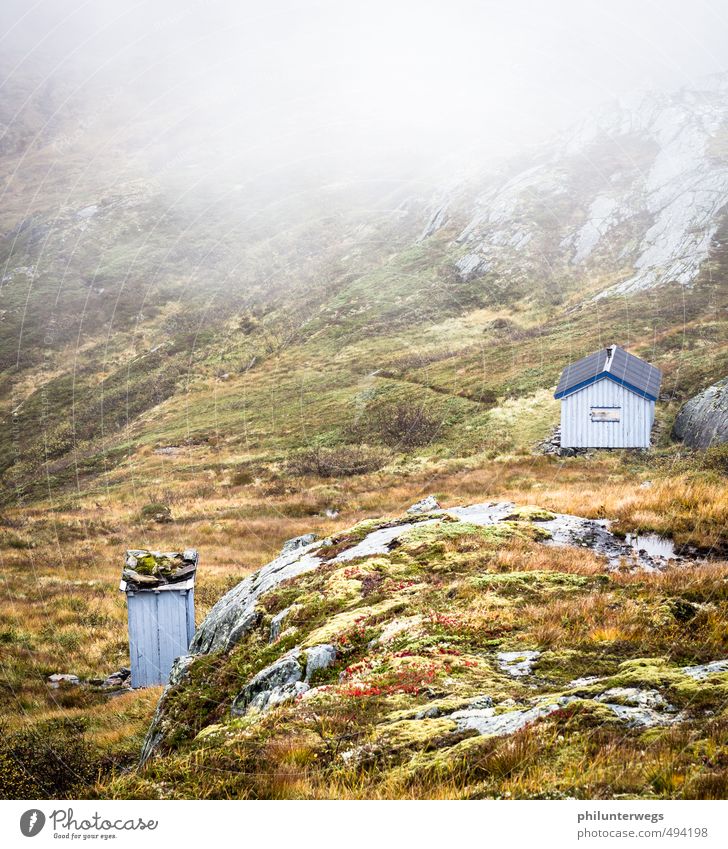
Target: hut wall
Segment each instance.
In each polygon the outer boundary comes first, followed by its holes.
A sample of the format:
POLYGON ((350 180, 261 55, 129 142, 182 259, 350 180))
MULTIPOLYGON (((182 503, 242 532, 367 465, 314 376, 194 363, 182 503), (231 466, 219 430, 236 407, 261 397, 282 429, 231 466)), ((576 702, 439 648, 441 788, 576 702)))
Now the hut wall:
POLYGON ((597 448, 649 448, 650 436, 654 415, 654 402, 641 397, 612 380, 604 378, 562 399, 561 418, 561 443, 562 447, 597 448), (610 416, 610 412, 619 417, 619 421, 599 421, 591 414, 610 416))

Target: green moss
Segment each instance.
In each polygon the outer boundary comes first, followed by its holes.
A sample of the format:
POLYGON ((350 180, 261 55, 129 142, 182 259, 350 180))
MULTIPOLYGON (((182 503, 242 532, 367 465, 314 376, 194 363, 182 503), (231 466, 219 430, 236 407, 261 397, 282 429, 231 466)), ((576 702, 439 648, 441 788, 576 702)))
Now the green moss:
POLYGON ((614 673, 622 659, 605 650, 603 646, 597 646, 590 649, 585 648, 581 649, 562 648, 543 651, 533 666, 534 674, 561 682, 567 682, 588 676, 603 677, 614 673))
POLYGON ((588 577, 570 573, 552 572, 536 570, 500 573, 490 573, 473 578, 471 583, 482 590, 491 591, 506 595, 546 596, 556 594, 582 592, 591 585, 595 583, 593 579, 588 577))
POLYGON ((171 578, 184 563, 181 556, 169 557, 163 554, 147 551, 135 556, 137 562, 133 570, 143 575, 152 576, 161 576, 165 578, 171 578))
POLYGON ((586 699, 577 699, 559 710, 549 714, 548 721, 556 724, 565 731, 572 734, 588 731, 590 729, 610 727, 624 727, 612 710, 601 703, 586 699))
POLYGON ((639 687, 649 689, 656 689, 664 693, 667 699, 678 707, 699 711, 708 709, 717 710, 723 707, 728 696, 728 673, 720 673, 702 681, 696 681, 684 673, 680 668, 670 664, 666 658, 638 658, 621 663, 614 674, 602 681, 580 688, 579 692, 586 695, 600 692, 613 687, 639 687))
POLYGON ((550 521, 556 518, 556 514, 546 509, 533 505, 517 506, 513 512, 507 519, 519 521, 536 522, 550 521))
POLYGON ((371 606, 367 605, 359 606, 341 613, 328 619, 325 623, 308 634, 303 641, 302 646, 307 647, 319 644, 335 642, 343 635, 350 637, 352 631, 363 631, 380 622, 385 621, 387 616, 400 612, 403 608, 403 603, 400 599, 394 598, 371 606))
POLYGON ((433 743, 446 735, 451 735, 457 728, 455 721, 445 718, 436 718, 434 719, 406 720, 397 721, 383 726, 375 741, 378 745, 391 751, 398 751, 402 749, 421 749, 433 743))

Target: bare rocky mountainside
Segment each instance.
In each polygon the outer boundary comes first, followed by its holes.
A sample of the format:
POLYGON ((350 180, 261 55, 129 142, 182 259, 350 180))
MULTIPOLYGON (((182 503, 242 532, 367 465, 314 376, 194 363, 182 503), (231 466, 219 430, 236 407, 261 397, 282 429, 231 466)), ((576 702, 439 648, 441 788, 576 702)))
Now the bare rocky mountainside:
POLYGON ((494 175, 473 198, 472 186, 438 204, 422 236, 429 236, 448 224, 451 207, 457 222, 456 243, 469 249, 456 263, 462 277, 534 270, 547 274, 548 283, 558 289, 564 263, 583 279, 608 274, 622 279, 610 287, 601 282, 599 297, 636 292, 675 282, 687 286, 693 284, 717 247, 716 239, 725 211, 728 176, 726 141, 728 79, 719 75, 707 81, 699 91, 682 91, 670 96, 643 95, 603 110, 547 149, 534 154, 523 169, 494 175), (548 268, 555 266, 559 273, 548 274, 548 268))
POLYGON ((292 181, 281 201, 272 186, 226 173, 205 181, 215 150, 185 154, 188 185, 181 189, 179 171, 163 166, 164 145, 141 147, 135 139, 145 127, 108 130, 110 115, 58 110, 68 95, 45 84, 18 121, 7 100, 2 168, 6 176, 0 297, 3 437, 0 463, 16 494, 24 494, 44 458, 46 471, 63 486, 74 449, 84 443, 86 475, 118 464, 121 445, 137 441, 140 418, 153 409, 174 418, 174 397, 209 394, 201 384, 220 376, 255 387, 255 368, 291 350, 316 371, 333 358, 343 402, 353 401, 346 389, 367 370, 473 399, 522 397, 550 387, 564 362, 615 336, 666 371, 666 397, 679 401, 725 375, 724 324, 725 202, 728 174, 725 77, 715 77, 696 90, 645 96, 609 108, 563 137, 486 175, 476 173, 450 189, 387 178, 322 183, 317 176, 280 175, 280 186, 292 181), (711 349, 710 362, 697 362, 703 344, 711 349), (590 320, 598 309, 599 328, 590 320))
POLYGON ((0 566, 5 594, 0 600, 0 711, 8 721, 0 751, 0 795, 13 797, 182 798, 725 798, 728 793, 728 600, 725 382, 728 366, 728 76, 713 77, 674 93, 647 93, 606 108, 566 134, 488 167, 474 154, 456 178, 426 172, 417 161, 256 163, 233 156, 186 115, 134 114, 99 80, 56 82, 11 77, 0 106, 0 566), (554 389, 564 366, 614 343, 662 370, 651 449, 559 453, 554 389), (118 590, 124 551, 181 552, 197 550, 196 634, 166 688, 130 689, 125 600, 118 590))

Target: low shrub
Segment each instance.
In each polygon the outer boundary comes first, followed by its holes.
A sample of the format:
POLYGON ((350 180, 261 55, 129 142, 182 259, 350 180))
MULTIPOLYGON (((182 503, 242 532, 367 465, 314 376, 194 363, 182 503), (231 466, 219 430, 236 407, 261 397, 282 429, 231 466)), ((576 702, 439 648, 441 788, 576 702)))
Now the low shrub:
POLYGON ((442 419, 431 413, 422 405, 401 402, 399 403, 382 403, 368 409, 356 427, 353 436, 368 438, 392 448, 401 450, 425 446, 433 442, 440 436, 443 426, 442 419))
POLYGON ((139 514, 141 521, 153 521, 157 523, 168 523, 172 521, 171 509, 166 504, 154 502, 143 506, 139 514))
POLYGON ((89 744, 85 737, 85 723, 79 720, 62 719, 43 722, 31 727, 10 732, 5 728, 0 728, 0 799, 51 799, 72 797, 76 791, 94 782, 101 770, 101 761, 95 748, 89 744))
POLYGON ((322 477, 345 477, 369 473, 384 467, 388 457, 383 451, 363 446, 347 445, 334 448, 314 447, 300 452, 290 459, 287 465, 289 473, 296 476, 315 475, 322 477))

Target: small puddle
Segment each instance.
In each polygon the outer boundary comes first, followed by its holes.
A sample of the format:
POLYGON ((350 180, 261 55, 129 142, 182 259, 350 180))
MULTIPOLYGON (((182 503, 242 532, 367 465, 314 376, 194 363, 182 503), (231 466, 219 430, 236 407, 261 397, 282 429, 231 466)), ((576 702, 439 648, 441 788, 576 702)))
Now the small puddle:
POLYGON ((641 534, 630 534, 628 533, 625 538, 625 542, 633 548, 638 553, 642 553, 653 559, 660 558, 668 560, 677 559, 674 543, 671 539, 653 533, 641 534))

